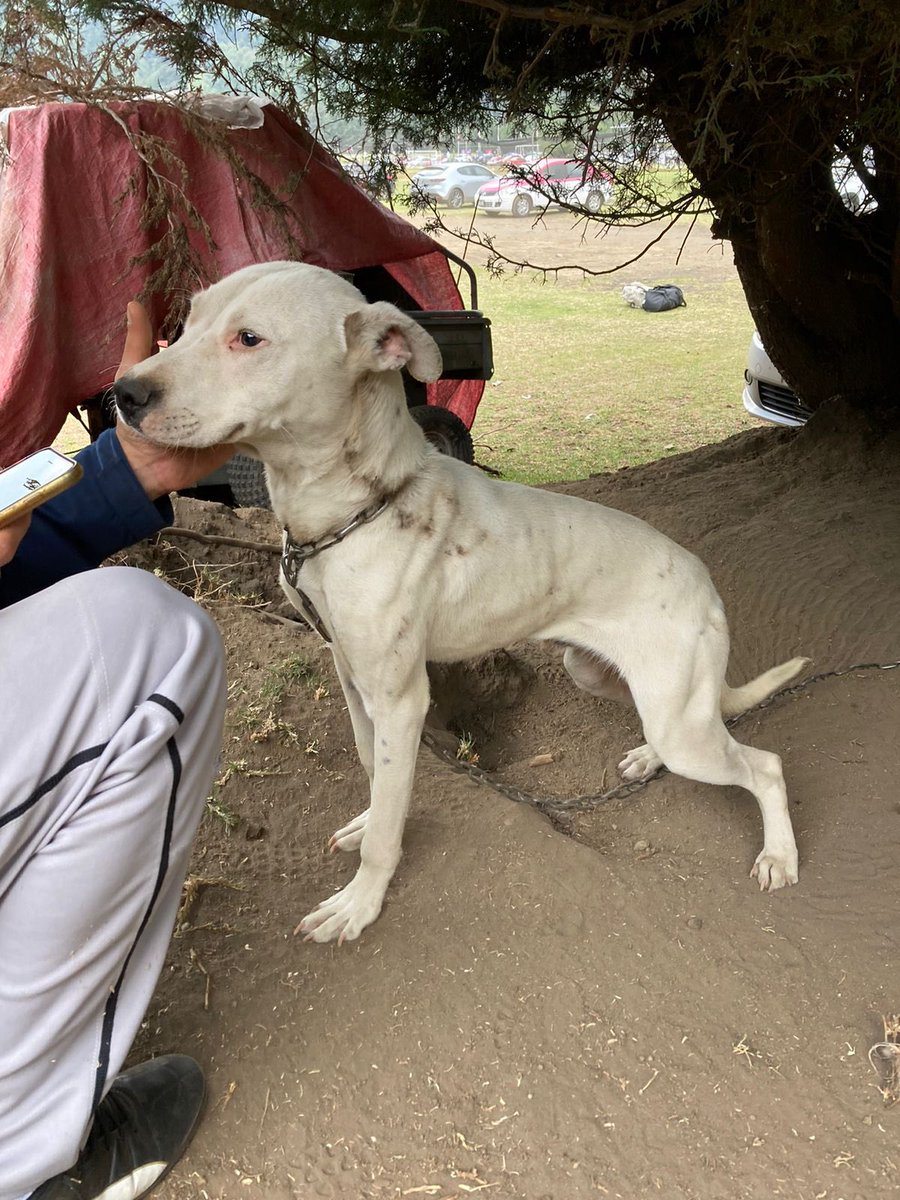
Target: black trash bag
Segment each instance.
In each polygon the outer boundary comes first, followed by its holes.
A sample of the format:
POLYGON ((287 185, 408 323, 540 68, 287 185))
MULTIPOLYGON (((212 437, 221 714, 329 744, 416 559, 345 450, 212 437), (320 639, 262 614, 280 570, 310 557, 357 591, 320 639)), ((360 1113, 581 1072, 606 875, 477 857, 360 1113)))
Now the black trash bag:
POLYGON ((648 289, 641 307, 647 312, 661 312, 687 305, 682 290, 679 286, 671 284, 658 285, 648 289))

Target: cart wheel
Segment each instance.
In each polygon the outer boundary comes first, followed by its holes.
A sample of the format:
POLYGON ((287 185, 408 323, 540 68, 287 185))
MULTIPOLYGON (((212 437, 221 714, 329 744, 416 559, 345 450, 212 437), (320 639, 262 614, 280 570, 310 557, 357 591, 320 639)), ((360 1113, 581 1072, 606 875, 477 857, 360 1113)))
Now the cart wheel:
POLYGON ((410 413, 423 430, 427 439, 442 453, 471 465, 474 461, 474 451, 471 435, 462 420, 448 409, 432 405, 420 405, 409 408, 410 413))
POLYGON ((263 462, 238 453, 226 465, 228 481, 238 507, 254 507, 271 508, 271 502, 266 484, 263 462))

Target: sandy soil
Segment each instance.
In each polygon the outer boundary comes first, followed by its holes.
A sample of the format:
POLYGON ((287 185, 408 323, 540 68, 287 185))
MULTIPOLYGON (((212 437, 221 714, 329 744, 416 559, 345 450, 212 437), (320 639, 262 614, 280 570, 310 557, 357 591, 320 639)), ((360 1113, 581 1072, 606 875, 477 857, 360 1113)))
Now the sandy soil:
MULTIPOLYGON (((454 769, 423 747, 403 858, 381 917, 357 942, 340 948, 307 944, 294 933, 302 915, 352 875, 356 857, 325 854, 328 835, 365 806, 364 778, 329 655, 312 633, 285 624, 271 555, 168 536, 132 556, 200 597, 218 619, 228 647, 232 687, 223 770, 198 840, 179 931, 135 1054, 192 1052, 209 1071, 209 1109, 195 1143, 158 1194, 164 1200, 426 1197, 459 1200, 477 1195, 542 1200, 661 1197, 689 1200, 875 1200, 900 1189, 900 1106, 886 1103, 887 1077, 874 1069, 867 1052, 884 1038, 884 1019, 900 1011, 898 726, 900 671, 865 669, 815 682, 740 721, 737 737, 782 754, 801 856, 801 884, 772 896, 760 894, 747 874, 761 843, 759 815, 747 794, 664 776, 632 794, 553 819, 454 769)), ((900 659, 900 446, 839 411, 822 412, 800 434, 761 428, 693 453, 559 488, 638 514, 701 555, 725 599, 733 635, 731 681, 737 683, 798 652, 811 656, 815 673, 900 659)), ((432 728, 468 739, 493 780, 538 796, 587 796, 615 785, 617 761, 641 736, 634 714, 574 690, 554 650, 518 645, 485 661, 434 672, 432 728)), ((272 514, 181 501, 178 523, 208 533, 276 542, 272 514)))

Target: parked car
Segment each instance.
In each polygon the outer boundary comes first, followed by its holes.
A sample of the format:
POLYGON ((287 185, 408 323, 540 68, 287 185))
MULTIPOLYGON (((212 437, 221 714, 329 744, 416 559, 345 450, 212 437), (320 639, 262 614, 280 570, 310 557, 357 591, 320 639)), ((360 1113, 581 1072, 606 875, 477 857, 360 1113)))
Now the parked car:
POLYGON ((544 158, 526 171, 490 182, 481 187, 476 197, 476 204, 479 210, 489 214, 506 213, 525 218, 535 209, 544 211, 563 202, 568 206, 583 207, 588 213, 597 213, 613 197, 610 180, 577 160, 560 158, 544 158))
POLYGON ((487 167, 480 164, 468 162, 450 162, 419 171, 412 180, 412 191, 421 196, 453 208, 458 208, 467 203, 473 203, 479 188, 498 177, 487 167))
POLYGON ((767 353, 757 331, 754 330, 748 351, 747 366, 744 373, 745 384, 742 398, 745 409, 753 416, 776 424, 795 427, 804 425, 813 413, 786 383, 767 353))

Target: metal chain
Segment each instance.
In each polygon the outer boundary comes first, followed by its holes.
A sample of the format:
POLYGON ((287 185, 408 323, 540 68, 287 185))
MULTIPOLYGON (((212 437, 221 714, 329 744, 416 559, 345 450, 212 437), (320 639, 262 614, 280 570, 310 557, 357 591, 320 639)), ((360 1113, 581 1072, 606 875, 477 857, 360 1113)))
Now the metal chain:
MULTIPOLYGON (((427 729, 420 739, 436 756, 450 765, 452 769, 490 787, 511 800, 531 806, 549 815, 585 811, 605 802, 625 797, 643 788, 649 783, 667 773, 664 766, 645 779, 624 783, 604 792, 563 798, 535 796, 515 786, 501 783, 477 764, 465 762, 441 745, 427 729)), ((800 693, 812 685, 825 679, 839 677, 858 671, 871 670, 889 671, 900 667, 900 661, 885 663, 861 663, 815 674, 796 684, 785 687, 725 723, 730 728, 744 718, 771 705, 781 698, 800 693)))

